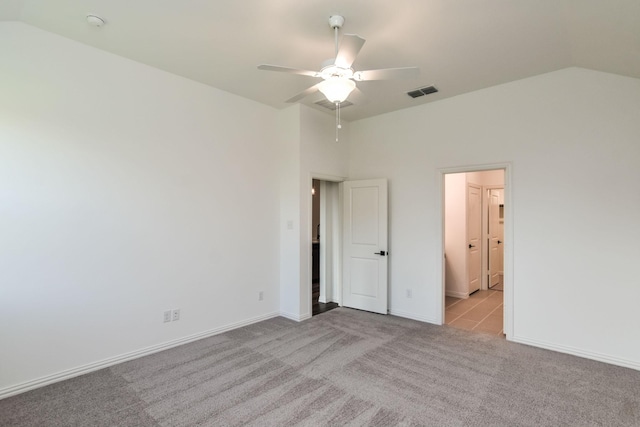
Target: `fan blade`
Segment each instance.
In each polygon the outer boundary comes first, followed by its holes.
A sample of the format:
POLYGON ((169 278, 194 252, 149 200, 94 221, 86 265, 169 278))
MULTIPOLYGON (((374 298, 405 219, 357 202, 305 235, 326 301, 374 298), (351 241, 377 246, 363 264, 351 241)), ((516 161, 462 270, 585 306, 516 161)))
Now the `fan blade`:
POLYGON ((286 101, 286 103, 294 103, 309 95, 310 95, 318 91, 318 84, 315 85, 310 87, 291 98, 286 101))
POLYGON ((351 67, 366 40, 356 35, 349 34, 345 34, 341 40, 339 49, 335 61, 335 65, 338 67, 347 69, 351 67))
POLYGON ((263 70, 283 72, 313 77, 319 77, 318 72, 293 68, 280 66, 266 64, 258 65, 258 69, 263 70))
POLYGON ((380 80, 415 78, 419 75, 419 67, 406 67, 404 68, 392 68, 373 70, 368 70, 356 72, 355 71, 353 79, 357 81, 380 80))

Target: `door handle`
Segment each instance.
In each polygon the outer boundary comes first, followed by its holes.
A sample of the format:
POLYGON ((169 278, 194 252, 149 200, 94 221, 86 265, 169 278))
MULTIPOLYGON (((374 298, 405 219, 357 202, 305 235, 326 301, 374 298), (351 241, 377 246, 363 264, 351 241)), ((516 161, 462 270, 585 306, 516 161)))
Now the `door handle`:
POLYGON ((379 252, 373 253, 375 254, 383 256, 386 256, 388 253, 389 252, 381 251, 379 252))
POLYGON ((468 247, 470 248, 474 248, 475 246, 476 245, 469 244, 468 247))
POLYGON ((498 239, 497 243, 500 244, 503 242, 499 240, 498 239))

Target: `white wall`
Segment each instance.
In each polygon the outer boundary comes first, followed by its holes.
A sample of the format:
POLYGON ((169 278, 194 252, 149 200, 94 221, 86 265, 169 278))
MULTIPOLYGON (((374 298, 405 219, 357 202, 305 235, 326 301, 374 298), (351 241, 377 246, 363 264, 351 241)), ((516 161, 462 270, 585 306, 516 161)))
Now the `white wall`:
POLYGON ((287 159, 282 171, 281 211, 283 226, 281 233, 281 257, 280 261, 281 277, 281 315, 296 320, 303 320, 311 317, 311 252, 312 200, 311 187, 313 177, 325 180, 346 178, 348 167, 348 157, 349 123, 344 122, 340 137, 340 142, 335 143, 335 118, 331 112, 325 113, 297 103, 279 114, 287 117, 286 124, 295 130, 287 130, 289 136, 286 144, 281 145, 284 151, 282 157, 287 159), (286 228, 288 222, 292 223, 293 229, 286 228))
POLYGON ((300 105, 297 104, 280 112, 278 116, 278 123, 280 131, 279 147, 280 163, 280 193, 279 197, 280 209, 280 243, 279 260, 280 282, 280 315, 299 321, 300 309, 299 305, 300 297, 300 215, 300 191, 301 186, 300 173, 300 105))
POLYGON ((390 303, 391 312, 438 323, 442 305, 441 260, 437 257, 442 234, 440 227, 441 204, 440 169, 510 162, 511 206, 513 234, 513 339, 640 369, 640 341, 637 337, 636 305, 640 298, 636 264, 640 256, 640 119, 640 80, 576 68, 570 68, 432 103, 351 123, 350 179, 381 177, 390 179, 390 303), (404 288, 413 288, 413 299, 405 298, 404 288))
POLYGON ((277 139, 287 139, 277 127, 281 114, 274 109, 56 36, 23 24, 0 22, 0 299, 0 394, 91 364, 161 344, 277 315, 279 310, 279 244, 280 190, 277 139), (163 310, 180 307, 182 316, 179 322, 163 323, 163 310), (258 301, 258 291, 264 291, 264 301, 258 301))
POLYGON ((468 298, 468 278, 466 269, 467 263, 467 214, 467 187, 466 173, 453 173, 445 175, 445 192, 444 196, 445 214, 444 228, 445 256, 445 287, 446 295, 461 298, 468 298))
POLYGON ((470 183, 482 186, 504 186, 504 170, 500 169, 498 170, 493 170, 479 171, 469 172, 465 174, 467 182, 470 183))
POLYGON ((299 284, 300 290, 300 317, 306 318, 311 316, 311 279, 312 275, 311 254, 311 191, 311 182, 313 177, 327 180, 345 178, 348 173, 349 137, 349 123, 343 121, 339 142, 335 142, 335 117, 331 111, 324 113, 302 105, 300 118, 301 126, 301 160, 300 182, 308 184, 302 185, 300 198, 301 204, 300 216, 301 230, 300 236, 301 254, 300 263, 301 267, 299 284))

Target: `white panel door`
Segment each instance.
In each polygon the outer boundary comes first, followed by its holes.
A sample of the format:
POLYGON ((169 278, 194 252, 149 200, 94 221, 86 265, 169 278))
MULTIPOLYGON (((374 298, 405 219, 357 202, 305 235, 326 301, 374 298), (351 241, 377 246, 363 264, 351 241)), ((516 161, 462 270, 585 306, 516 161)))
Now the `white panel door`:
POLYGON ((384 314, 387 314, 387 272, 388 268, 387 243, 387 181, 383 179, 351 181, 344 182, 343 193, 344 224, 343 243, 343 306, 384 314))
POLYGON ((481 187, 472 184, 468 184, 467 189, 468 194, 467 201, 467 228, 468 256, 467 258, 469 293, 479 290, 481 286, 482 268, 482 196, 481 187))
POLYGON ((496 286, 500 283, 500 275, 502 271, 502 243, 500 217, 500 202, 502 189, 488 189, 489 210, 488 214, 489 222, 488 232, 489 236, 489 288, 496 286))

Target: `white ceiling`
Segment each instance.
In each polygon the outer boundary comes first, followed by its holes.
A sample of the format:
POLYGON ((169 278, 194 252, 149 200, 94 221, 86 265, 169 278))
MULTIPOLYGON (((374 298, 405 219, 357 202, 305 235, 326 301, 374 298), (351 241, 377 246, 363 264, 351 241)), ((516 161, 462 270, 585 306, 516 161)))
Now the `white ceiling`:
MULTIPOLYGON (((343 32, 357 34, 368 40, 353 65, 356 70, 412 66, 421 67, 420 77, 398 81, 359 82, 358 87, 365 93, 368 103, 342 109, 343 119, 354 120, 408 107, 571 66, 578 66, 640 78, 640 0, 267 0, 0 0, 0 20, 17 20, 69 38, 277 108, 286 107, 285 100, 317 82, 314 78, 257 70, 256 65, 264 63, 316 70, 324 60, 333 57, 333 33, 327 22, 329 15, 340 14, 346 18, 343 32), (407 96, 406 91, 434 84, 440 93, 413 99, 407 96), (97 14, 108 22, 103 28, 92 27, 84 20, 87 13, 97 14)), ((311 97, 301 101, 308 104, 321 98, 311 97)))

